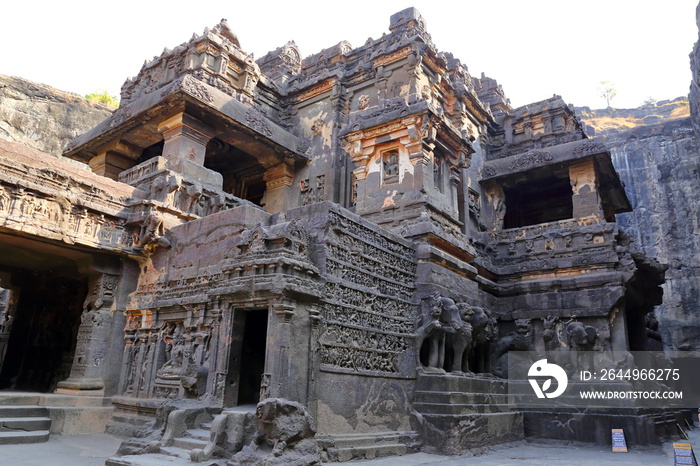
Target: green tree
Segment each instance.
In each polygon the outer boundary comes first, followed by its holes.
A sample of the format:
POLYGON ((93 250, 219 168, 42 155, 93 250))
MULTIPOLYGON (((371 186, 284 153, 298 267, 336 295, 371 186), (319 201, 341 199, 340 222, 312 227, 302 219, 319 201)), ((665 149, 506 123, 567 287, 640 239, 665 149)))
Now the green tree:
POLYGON ((102 104, 111 107, 115 108, 119 107, 119 101, 117 97, 111 95, 104 89, 99 89, 97 92, 85 95, 85 98, 93 102, 102 104))
POLYGON ((599 89, 601 97, 605 99, 608 109, 610 106, 610 101, 618 94, 614 86, 611 82, 606 80, 607 81, 601 81, 599 89))
POLYGON ((648 97, 643 101, 642 106, 643 107, 651 107, 656 106, 658 100, 652 97, 648 97))

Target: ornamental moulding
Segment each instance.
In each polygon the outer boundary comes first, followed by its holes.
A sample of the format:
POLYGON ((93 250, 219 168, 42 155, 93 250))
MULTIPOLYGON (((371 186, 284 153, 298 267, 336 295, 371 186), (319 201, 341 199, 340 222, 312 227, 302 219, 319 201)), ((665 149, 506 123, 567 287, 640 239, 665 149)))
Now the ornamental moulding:
POLYGON ((404 58, 410 54, 412 50, 410 46, 407 46, 391 54, 385 55, 379 57, 374 60, 374 67, 384 66, 388 64, 392 63, 404 58))
POLYGON ((298 95, 296 100, 299 102, 304 101, 321 94, 331 90, 338 80, 335 78, 329 78, 324 81, 320 84, 298 95))

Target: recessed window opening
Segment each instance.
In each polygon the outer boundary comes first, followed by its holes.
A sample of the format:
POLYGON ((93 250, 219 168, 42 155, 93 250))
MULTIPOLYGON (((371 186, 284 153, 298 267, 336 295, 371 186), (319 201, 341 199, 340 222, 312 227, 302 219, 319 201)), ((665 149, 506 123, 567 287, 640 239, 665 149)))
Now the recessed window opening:
POLYGON ((514 228, 569 219, 573 218, 573 210, 572 191, 568 177, 560 178, 552 176, 522 183, 512 188, 504 188, 506 200, 506 214, 504 220, 504 228, 514 228))

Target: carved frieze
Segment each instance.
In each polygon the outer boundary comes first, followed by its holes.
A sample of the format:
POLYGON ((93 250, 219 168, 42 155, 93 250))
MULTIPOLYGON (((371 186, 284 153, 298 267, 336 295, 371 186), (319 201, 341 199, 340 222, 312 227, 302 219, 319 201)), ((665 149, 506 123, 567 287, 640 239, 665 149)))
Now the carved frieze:
POLYGON ((322 370, 371 374, 383 373, 399 376, 407 358, 407 349, 411 347, 414 325, 412 316, 415 308, 413 300, 416 265, 413 250, 344 216, 331 211, 330 228, 325 245, 326 254, 325 269, 324 303, 321 308, 320 364, 322 370))
POLYGON ((272 131, 269 123, 267 119, 261 112, 254 108, 250 108, 246 115, 246 124, 252 129, 266 136, 272 136, 272 131))
POLYGON ((306 91, 301 93, 296 97, 296 101, 302 102, 316 96, 329 91, 333 88, 337 81, 337 78, 330 78, 317 85, 306 91))
POLYGON ((190 75, 185 75, 182 79, 180 84, 180 88, 188 94, 204 102, 208 103, 212 103, 214 99, 206 86, 201 82, 192 76, 190 75))
POLYGON ((536 150, 531 150, 519 156, 509 164, 509 169, 513 171, 518 171, 530 168, 553 160, 553 156, 548 151, 536 150))
POLYGON ((373 64, 375 68, 381 66, 385 66, 392 63, 402 59, 406 57, 410 54, 412 50, 410 46, 408 46, 389 54, 383 55, 375 59, 373 64))

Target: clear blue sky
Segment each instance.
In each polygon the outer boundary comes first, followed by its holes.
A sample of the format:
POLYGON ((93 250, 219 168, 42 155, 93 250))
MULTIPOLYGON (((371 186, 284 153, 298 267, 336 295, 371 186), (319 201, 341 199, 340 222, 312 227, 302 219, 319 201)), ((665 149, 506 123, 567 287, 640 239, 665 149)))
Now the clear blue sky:
POLYGON ((435 1, 380 1, 324 2, 284 1, 247 2, 211 0, 202 2, 174 0, 163 2, 125 0, 118 2, 74 1, 12 1, 3 6, 0 21, 0 74, 19 76, 42 82, 63 90, 84 94, 103 88, 116 95, 127 77, 136 75, 144 61, 160 54, 164 47, 172 48, 226 17, 237 34, 245 51, 258 57, 292 39, 298 44, 304 57, 346 39, 355 47, 388 31, 389 15, 412 5, 420 11, 439 50, 455 54, 476 77, 483 72, 499 81, 515 106, 547 98, 556 92, 570 103, 598 108, 606 106, 598 91, 600 80, 612 81, 619 94, 611 101, 614 107, 635 107, 649 96, 661 101, 687 94, 691 78, 688 56, 698 35, 695 17, 696 0, 589 0, 582 2, 559 0, 463 0, 459 3, 435 1))

